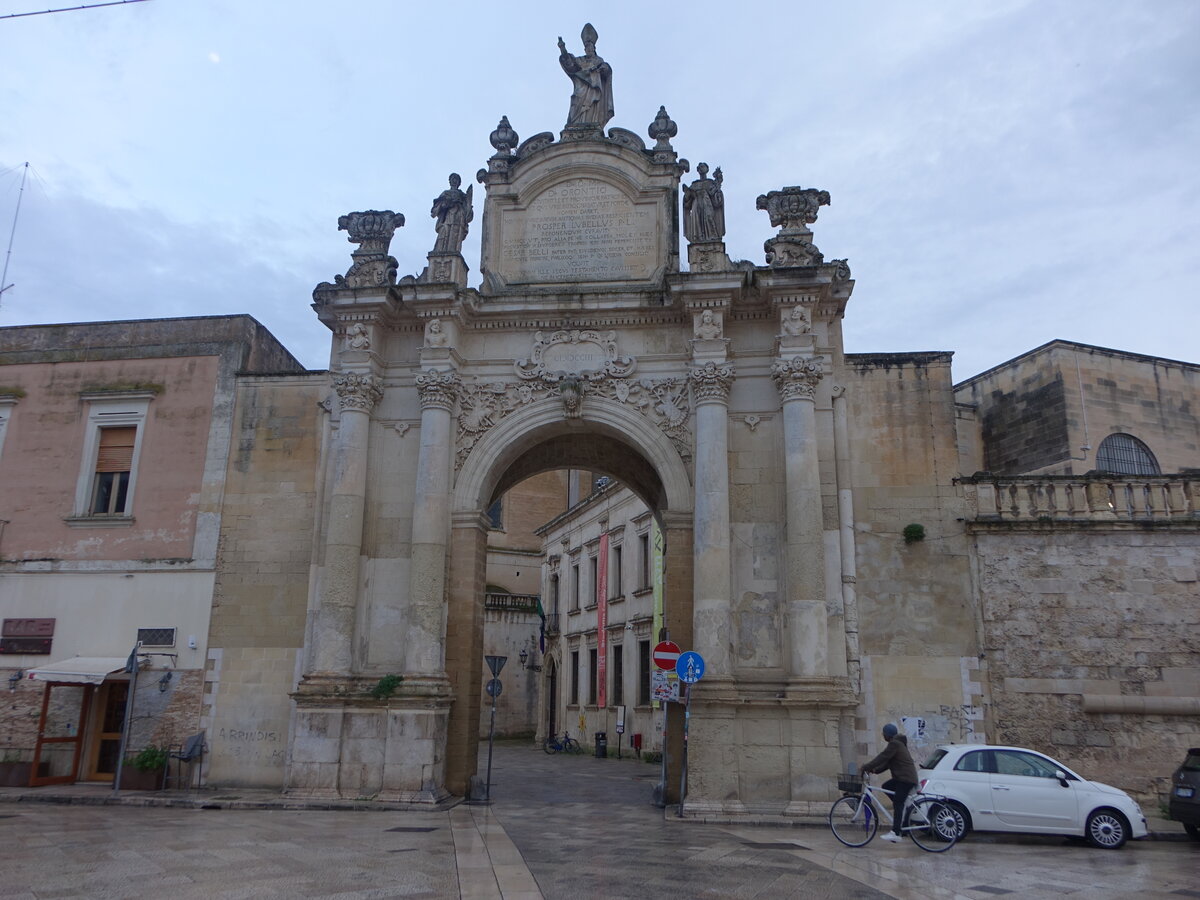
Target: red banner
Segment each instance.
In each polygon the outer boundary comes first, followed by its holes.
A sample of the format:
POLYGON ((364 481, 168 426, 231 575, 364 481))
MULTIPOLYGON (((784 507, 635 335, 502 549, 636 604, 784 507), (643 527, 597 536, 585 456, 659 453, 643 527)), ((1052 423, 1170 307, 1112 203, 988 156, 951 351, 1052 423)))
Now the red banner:
POLYGON ((609 539, 607 534, 601 534, 597 570, 597 635, 598 657, 597 668, 598 690, 598 706, 604 709, 607 705, 606 675, 607 665, 607 627, 608 557, 609 539))

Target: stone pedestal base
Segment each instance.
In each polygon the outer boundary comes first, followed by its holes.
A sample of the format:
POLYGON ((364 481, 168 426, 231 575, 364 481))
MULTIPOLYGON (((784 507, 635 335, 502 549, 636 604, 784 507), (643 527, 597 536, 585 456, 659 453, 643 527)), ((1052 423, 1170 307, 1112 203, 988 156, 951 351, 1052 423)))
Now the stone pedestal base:
POLYGON ((449 701, 440 691, 423 691, 415 696, 396 696, 383 700, 348 692, 327 692, 322 695, 304 694, 304 686, 294 696, 296 703, 291 753, 285 789, 287 795, 326 799, 364 799, 437 805, 450 797, 445 785, 445 758, 449 701))
POLYGON ((688 244, 688 260, 690 270, 694 272, 712 272, 729 271, 734 267, 726 252, 725 244, 721 242, 709 242, 711 243, 688 244))
POLYGON ((428 256, 428 265, 419 278, 420 283, 436 284, 453 284, 461 288, 466 288, 469 269, 460 253, 430 252, 428 256))
POLYGON ((706 697, 692 702, 688 746, 688 782, 683 816, 711 821, 758 819, 766 817, 803 818, 825 813, 839 794, 835 777, 843 768, 844 728, 852 727, 853 717, 846 714, 857 704, 844 679, 820 678, 758 683, 735 690, 737 697, 706 697))

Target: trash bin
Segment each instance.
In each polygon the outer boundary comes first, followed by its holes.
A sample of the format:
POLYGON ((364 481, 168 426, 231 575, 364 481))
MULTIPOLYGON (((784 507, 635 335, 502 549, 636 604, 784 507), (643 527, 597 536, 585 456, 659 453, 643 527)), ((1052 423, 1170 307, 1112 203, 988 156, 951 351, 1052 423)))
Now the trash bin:
POLYGON ((632 735, 631 742, 632 746, 635 751, 640 753, 642 749, 643 737, 641 733, 636 733, 632 735))
POLYGON ((607 733, 602 731, 594 733, 595 751, 595 756, 602 759, 607 758, 607 733))

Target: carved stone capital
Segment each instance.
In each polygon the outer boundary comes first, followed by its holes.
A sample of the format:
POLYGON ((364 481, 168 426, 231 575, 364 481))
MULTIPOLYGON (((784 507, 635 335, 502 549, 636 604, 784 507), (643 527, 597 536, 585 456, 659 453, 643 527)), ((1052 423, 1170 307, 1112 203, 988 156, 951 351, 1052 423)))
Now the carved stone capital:
POLYGON ((427 370, 416 377, 415 381, 419 394, 422 409, 435 408, 444 409, 448 411, 452 410, 457 395, 462 385, 460 378, 456 372, 448 371, 427 370))
POLYGON ((372 375, 352 372, 334 376, 333 386, 339 398, 341 411, 359 411, 369 413, 383 396, 382 379, 372 375))
POLYGON ((733 366, 710 361, 689 370, 689 378, 697 405, 709 401, 727 403, 731 386, 735 376, 733 366))
POLYGON ((772 374, 784 403, 795 399, 814 400, 816 387, 823 376, 823 357, 795 357, 788 359, 775 361, 772 367, 772 374))

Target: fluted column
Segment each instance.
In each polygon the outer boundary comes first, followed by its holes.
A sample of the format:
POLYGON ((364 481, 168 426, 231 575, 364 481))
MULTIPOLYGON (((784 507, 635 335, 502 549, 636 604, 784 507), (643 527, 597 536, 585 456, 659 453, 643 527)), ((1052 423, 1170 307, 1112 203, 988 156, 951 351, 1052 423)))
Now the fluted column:
POLYGON ((731 585, 728 437, 728 397, 734 374, 733 365, 711 362, 690 369, 689 376, 695 400, 695 488, 693 550, 694 582, 693 645, 705 660, 707 668, 706 680, 732 676, 731 585))
POLYGON ((409 587, 409 625, 405 667, 411 673, 439 677, 444 675, 445 665, 443 640, 446 590, 445 575, 449 524, 450 486, 452 451, 452 411, 460 380, 456 372, 428 370, 415 378, 422 409, 414 504, 409 587))
POLYGON ((340 419, 334 447, 333 479, 329 507, 324 572, 321 583, 316 622, 312 637, 312 652, 308 660, 308 674, 345 675, 350 673, 357 601, 368 463, 370 412, 382 396, 381 379, 369 374, 347 373, 333 377, 333 385, 340 403, 340 419))
POLYGON ((820 677, 828 675, 828 643, 823 552, 823 523, 815 407, 815 391, 823 373, 823 358, 792 357, 775 361, 772 371, 782 398, 784 430, 787 554, 787 616, 791 653, 790 674, 802 677, 820 677))

